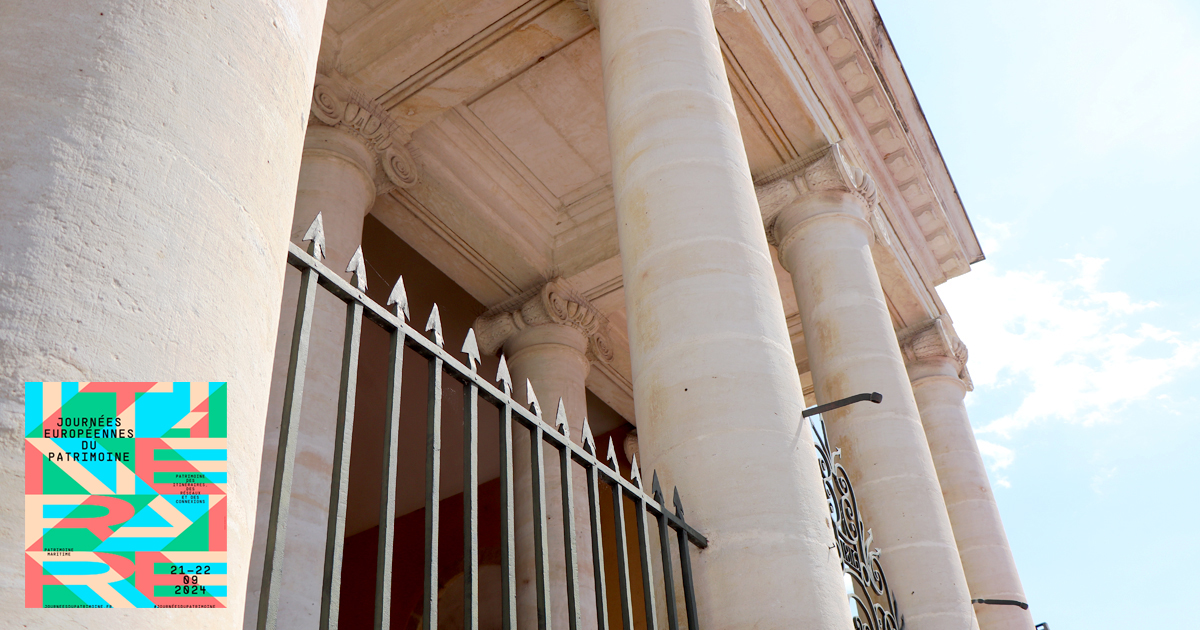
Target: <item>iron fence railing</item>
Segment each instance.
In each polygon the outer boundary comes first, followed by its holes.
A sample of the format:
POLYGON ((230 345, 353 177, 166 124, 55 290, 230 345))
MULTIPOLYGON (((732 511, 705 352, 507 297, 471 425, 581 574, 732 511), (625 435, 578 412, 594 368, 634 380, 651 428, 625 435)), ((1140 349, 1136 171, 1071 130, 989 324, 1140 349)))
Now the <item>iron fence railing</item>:
POLYGON ((881 403, 883 397, 877 393, 857 395, 806 410, 803 415, 809 418, 814 432, 817 453, 843 571, 851 579, 853 591, 850 596, 853 608, 855 630, 904 630, 904 621, 879 561, 880 549, 871 549, 872 533, 864 524, 847 471, 839 461, 841 450, 831 446, 820 414, 857 402, 881 403))
POLYGON ((606 483, 612 494, 622 621, 625 630, 632 630, 634 613, 624 515, 624 497, 636 504, 637 537, 647 629, 658 630, 651 540, 647 518, 656 519, 669 630, 681 628, 675 593, 670 530, 675 532, 687 629, 699 630, 689 545, 705 548, 708 540, 687 523, 677 489, 674 494, 674 513, 667 508, 655 473, 650 497, 645 492, 635 456, 630 481, 621 476, 611 438, 606 465, 598 456, 595 440, 585 419, 581 445, 572 441, 561 400, 554 427, 548 424, 527 381, 528 408, 516 402, 505 359, 501 356, 496 385, 477 374, 479 355, 473 330, 468 332, 462 351, 468 356, 465 364, 445 351, 439 312, 435 304, 422 334, 408 324, 410 313, 402 278, 397 280, 384 308, 366 296, 365 265, 360 247, 347 269, 355 281, 353 285, 324 265, 324 227, 319 214, 306 234, 307 251, 289 243, 288 263, 302 273, 286 381, 258 614, 259 629, 275 629, 279 610, 285 541, 304 381, 318 284, 347 305, 327 531, 320 624, 321 629, 337 628, 359 348, 363 316, 391 334, 384 442, 375 606, 375 628, 390 628, 393 541, 403 350, 409 347, 428 361, 425 500, 425 542, 423 628, 437 628, 442 378, 446 374, 464 384, 464 617, 467 630, 478 630, 479 594, 478 408, 481 399, 497 409, 500 417, 501 561, 502 625, 507 630, 516 630, 513 425, 530 434, 539 630, 549 628, 550 585, 543 450, 546 443, 559 453, 570 628, 576 630, 580 623, 572 461, 585 469, 599 630, 609 630, 601 528, 600 485, 606 483))

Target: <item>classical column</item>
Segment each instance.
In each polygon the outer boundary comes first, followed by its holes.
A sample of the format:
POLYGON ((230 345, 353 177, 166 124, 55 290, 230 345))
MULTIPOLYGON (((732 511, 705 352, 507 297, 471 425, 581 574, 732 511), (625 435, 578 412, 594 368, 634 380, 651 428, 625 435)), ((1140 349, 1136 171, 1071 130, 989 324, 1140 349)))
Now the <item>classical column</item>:
MULTIPOLYGON (((305 139, 290 238, 298 244, 320 212, 325 232, 325 264, 338 272, 346 269, 362 240, 363 220, 380 192, 416 182, 411 160, 386 113, 369 100, 356 94, 339 76, 317 75, 311 103, 311 119, 305 139)), ((279 618, 281 627, 314 625, 319 618, 332 465, 346 312, 345 304, 319 290, 313 320, 289 516, 279 618)), ((257 524, 246 615, 247 625, 255 623, 273 483, 290 343, 294 325, 300 274, 293 272, 286 275, 278 333, 259 488, 257 524)))
POLYGON ((590 9, 599 26, 614 193, 623 270, 640 449, 647 478, 656 468, 667 490, 677 484, 687 501, 688 516, 709 538, 710 546, 696 557, 695 579, 701 615, 708 627, 730 630, 745 628, 849 628, 849 612, 811 438, 801 417, 803 398, 779 294, 708 0, 591 0, 590 9))
MULTIPOLYGON (((492 309, 476 320, 475 328, 481 352, 494 354, 503 349, 515 386, 514 396, 525 402, 525 381, 529 381, 542 408, 545 421, 553 427, 559 399, 563 402, 573 440, 579 442, 586 413, 586 380, 592 361, 610 361, 612 356, 605 337, 607 325, 604 316, 561 280, 554 280, 492 309)), ((530 440, 529 432, 514 423, 514 485, 518 627, 538 628, 530 440)), ((546 446, 544 459, 547 531, 551 604, 550 628, 569 628, 559 459, 554 448, 546 446)), ((582 467, 574 467, 574 514, 578 559, 580 628, 595 628, 597 624, 586 478, 582 467)))
POLYGON ((6 624, 16 627, 169 628, 237 627, 241 620, 255 509, 255 496, 291 211, 325 7, 325 0, 215 0, 200 7, 190 3, 95 3, 21 0, 5 3, 0 26, 0 266, 0 414, 4 478, 0 526, 5 532, 3 588, 6 624), (139 614, 69 609, 24 610, 20 605, 24 587, 16 532, 23 531, 23 416, 24 381, 134 381, 227 381, 229 414, 228 607, 222 610, 158 610, 139 614))
POLYGON ((966 368, 967 352, 965 345, 940 318, 905 335, 902 345, 913 390, 950 518, 967 582, 981 630, 1027 630, 1034 625, 1029 611, 1009 602, 1027 602, 964 403, 964 397, 971 384, 966 368))
POLYGON ((882 405, 856 404, 825 415, 829 437, 842 451, 860 505, 874 534, 874 543, 882 550, 881 561, 907 623, 914 630, 960 630, 977 627, 962 568, 936 474, 870 249, 874 236, 870 216, 876 202, 873 180, 861 170, 847 163, 838 144, 785 168, 781 178, 760 188, 760 198, 771 238, 777 244, 782 264, 792 274, 818 403, 827 403, 859 392, 882 392, 882 405))

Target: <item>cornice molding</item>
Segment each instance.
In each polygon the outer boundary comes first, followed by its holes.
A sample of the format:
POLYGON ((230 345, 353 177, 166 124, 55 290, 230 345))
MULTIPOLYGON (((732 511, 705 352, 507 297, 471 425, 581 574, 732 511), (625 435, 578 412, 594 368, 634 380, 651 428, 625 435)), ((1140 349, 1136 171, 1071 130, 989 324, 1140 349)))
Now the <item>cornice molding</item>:
POLYGON ((382 106, 358 92, 343 78, 335 74, 317 74, 310 111, 313 117, 322 124, 344 130, 358 137, 370 152, 375 155, 377 170, 376 184, 378 194, 384 194, 395 188, 410 188, 418 182, 416 165, 411 154, 405 146, 407 138, 382 106))
POLYGON ((746 0, 711 0, 711 7, 712 5, 714 15, 727 11, 741 12, 746 10, 746 0))
POLYGON ((613 360, 614 354, 608 336, 608 322, 606 317, 563 279, 556 278, 537 288, 515 297, 491 309, 476 320, 474 327, 480 350, 485 353, 496 354, 511 337, 528 328, 543 325, 561 325, 575 329, 587 339, 588 347, 587 354, 590 361, 606 364, 613 360))
POLYGON ((970 260, 945 210, 945 204, 931 180, 924 157, 915 145, 906 118, 872 50, 844 0, 800 0, 800 4, 816 38, 841 82, 846 94, 865 126, 870 139, 888 172, 878 174, 889 179, 889 185, 896 190, 914 219, 938 266, 934 271, 943 277, 933 279, 935 284, 968 271, 970 260))
POLYGON ((900 334, 899 343, 907 363, 914 363, 934 359, 949 359, 954 362, 958 377, 964 381, 968 389, 974 389, 966 366, 968 355, 967 347, 946 323, 941 316, 925 323, 911 328, 900 334))

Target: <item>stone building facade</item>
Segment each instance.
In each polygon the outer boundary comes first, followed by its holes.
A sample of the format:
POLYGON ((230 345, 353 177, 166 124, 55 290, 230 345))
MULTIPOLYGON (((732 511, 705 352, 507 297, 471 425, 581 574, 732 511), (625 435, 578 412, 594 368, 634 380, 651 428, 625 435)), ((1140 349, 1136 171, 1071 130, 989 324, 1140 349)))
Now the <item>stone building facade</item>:
MULTIPOLYGON (((635 460, 687 497, 688 518, 709 540, 692 567, 700 618, 706 628, 851 628, 851 614, 804 408, 864 392, 881 392, 884 401, 825 413, 907 628, 915 630, 1032 630, 1022 588, 966 413, 967 353, 935 288, 984 256, 875 5, 869 0, 219 0, 207 3, 12 2, 0 20, 0 344, 6 477, 21 477, 19 421, 24 381, 224 380, 230 385, 229 607, 225 610, 50 611, 21 609, 20 483, 6 484, 0 515, 5 533, 4 593, 9 618, 30 627, 189 628, 256 626, 299 274, 287 266, 289 240, 300 245, 319 214, 325 232, 324 259, 383 305, 403 273, 415 322, 438 303, 449 349, 473 334, 489 375, 503 354, 514 383, 528 382, 549 410, 561 399, 573 436, 588 428, 617 439, 624 473, 635 460)), ((345 306, 323 295, 316 303, 278 614, 279 627, 318 627, 345 306)), ((369 627, 380 489, 372 431, 382 431, 388 337, 364 331, 345 535, 341 627, 369 627)), ((402 428, 395 502, 398 563, 393 602, 392 627, 422 627, 419 584, 405 577, 409 526, 423 509, 424 427, 402 428)), ((518 492, 515 529, 518 626, 538 627, 527 497, 518 492)), ((478 462, 484 514, 499 464, 489 454, 478 462)), ((403 403, 422 415, 424 382, 411 383, 406 365, 403 403)), ((444 565, 436 590, 449 602, 465 588, 444 565)), ((439 499, 450 506, 465 490, 463 478, 448 475, 439 499)), ((531 456, 517 444, 516 486, 528 487, 531 456)), ((595 628, 598 602, 581 597, 581 627, 595 628)), ((581 553, 578 588, 595 589, 590 558, 581 553)), ((550 627, 569 627, 561 601, 548 614, 550 627)), ((481 529, 480 565, 495 566, 486 537, 481 529)), ((564 552, 551 545, 549 565, 562 576, 564 552)), ((482 570, 478 596, 489 598, 494 581, 482 570)), ((450 605, 438 627, 456 627, 450 605)))

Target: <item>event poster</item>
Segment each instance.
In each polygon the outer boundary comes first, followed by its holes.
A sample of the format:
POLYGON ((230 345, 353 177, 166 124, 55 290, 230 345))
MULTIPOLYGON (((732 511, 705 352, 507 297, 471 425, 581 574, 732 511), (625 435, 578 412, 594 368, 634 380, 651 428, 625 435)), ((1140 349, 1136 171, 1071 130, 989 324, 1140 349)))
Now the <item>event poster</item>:
POLYGON ((227 449, 227 388, 225 383, 102 383, 68 382, 25 384, 25 588, 27 608, 223 608, 227 605, 226 578, 227 449))

